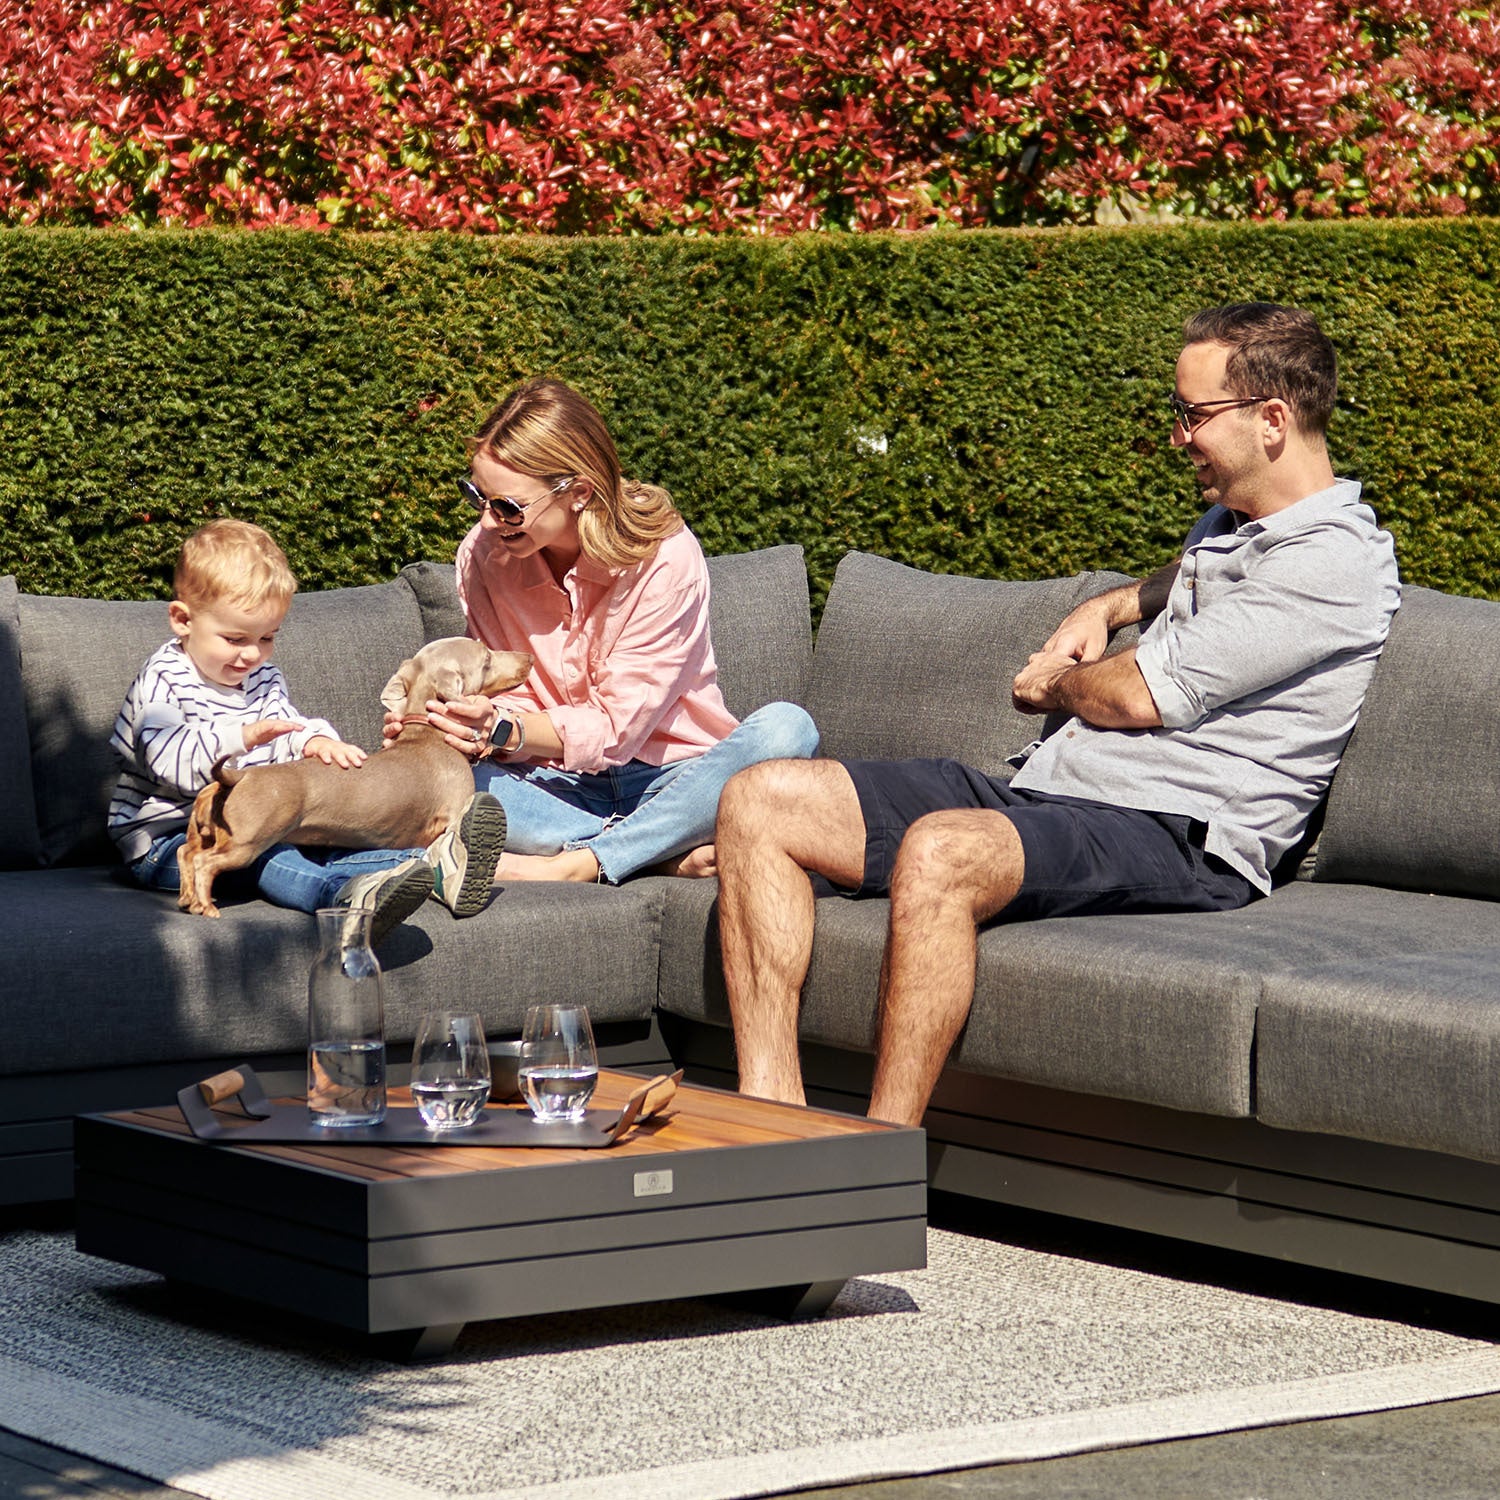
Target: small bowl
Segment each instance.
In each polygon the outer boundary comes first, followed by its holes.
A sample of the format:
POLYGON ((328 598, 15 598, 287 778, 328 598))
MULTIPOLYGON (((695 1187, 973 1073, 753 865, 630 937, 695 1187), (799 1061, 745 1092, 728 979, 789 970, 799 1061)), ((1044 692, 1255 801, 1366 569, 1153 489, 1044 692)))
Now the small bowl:
POLYGON ((520 1039, 487 1042, 491 1071, 491 1085, 490 1100, 495 1101, 505 1101, 520 1097, 519 1070, 521 1043, 520 1039))

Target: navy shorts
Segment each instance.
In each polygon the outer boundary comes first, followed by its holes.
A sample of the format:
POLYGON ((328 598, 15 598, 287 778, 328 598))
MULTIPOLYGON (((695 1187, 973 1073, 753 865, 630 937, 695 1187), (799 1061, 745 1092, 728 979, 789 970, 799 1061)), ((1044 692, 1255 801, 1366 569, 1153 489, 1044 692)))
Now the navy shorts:
POLYGON ((946 810, 988 809, 1008 816, 1021 838, 1025 865, 1021 890, 1001 915, 1005 920, 1099 913, 1234 910, 1260 894, 1249 880, 1202 847, 1207 826, 1186 816, 1143 811, 1067 796, 1019 788, 952 760, 844 761, 856 788, 866 828, 866 852, 861 897, 886 893, 898 850, 909 826, 925 814, 946 810))

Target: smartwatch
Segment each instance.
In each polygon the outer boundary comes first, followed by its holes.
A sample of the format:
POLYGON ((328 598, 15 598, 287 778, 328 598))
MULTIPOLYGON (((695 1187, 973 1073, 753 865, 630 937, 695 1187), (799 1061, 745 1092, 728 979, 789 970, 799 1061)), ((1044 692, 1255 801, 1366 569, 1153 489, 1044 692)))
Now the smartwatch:
POLYGON ((515 728, 516 721, 501 714, 498 718, 489 736, 489 743, 495 752, 503 754, 515 728))

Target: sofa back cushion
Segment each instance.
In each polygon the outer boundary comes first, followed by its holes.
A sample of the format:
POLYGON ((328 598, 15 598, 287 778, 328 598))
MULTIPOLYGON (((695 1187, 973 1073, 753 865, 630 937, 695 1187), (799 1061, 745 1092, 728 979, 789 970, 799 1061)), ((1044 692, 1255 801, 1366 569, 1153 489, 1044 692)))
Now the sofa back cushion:
POLYGON ((803 547, 784 545, 744 553, 709 557, 711 631, 722 693, 731 712, 741 719, 768 702, 780 701, 806 704, 813 651, 809 591, 803 547))
POLYGON ((1332 786, 1318 851, 1315 879, 1375 884, 1492 897, 1500 896, 1500 666, 1500 604, 1408 586, 1379 661, 1356 726, 1332 786))
POLYGON ((31 784, 30 756, 24 707, 25 702, 21 666, 17 587, 14 577, 0 577, 0 787, 6 788, 0 799, 0 870, 34 867, 40 856, 40 843, 31 784))
MULTIPOLYGON (((113 857, 106 830, 107 807, 118 768, 107 743, 126 690, 149 655, 170 636, 165 604, 20 595, 17 611, 31 767, 42 862, 47 864, 86 863, 113 857)), ((298 595, 279 634, 276 655, 299 711, 328 718, 346 738, 370 748, 379 746, 383 711, 378 694, 397 664, 422 644, 421 614, 411 589, 401 583, 298 595)))
POLYGON ((1005 771, 1005 758, 1044 733, 1044 721, 1014 709, 1009 688, 1016 673, 1078 602, 1129 580, 1114 573, 1093 573, 1037 582, 989 580, 924 572, 875 555, 851 552, 840 562, 817 635, 807 707, 822 731, 821 754, 839 758, 953 757, 993 775, 1005 771))
MULTIPOLYGON (((711 634, 719 667, 719 682, 730 711, 741 718, 769 701, 804 702, 812 651, 809 592, 803 549, 796 545, 785 545, 739 554, 709 557, 711 634)), ((421 561, 402 570, 400 577, 418 599, 428 639, 467 632, 452 565, 421 561)))

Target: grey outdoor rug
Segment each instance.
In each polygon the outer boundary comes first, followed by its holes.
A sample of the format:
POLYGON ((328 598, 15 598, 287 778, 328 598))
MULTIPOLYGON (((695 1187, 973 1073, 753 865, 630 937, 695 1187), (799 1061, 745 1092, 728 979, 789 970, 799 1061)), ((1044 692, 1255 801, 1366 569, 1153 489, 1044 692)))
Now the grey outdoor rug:
POLYGON ((282 1315, 177 1292, 148 1275, 76 1254, 66 1233, 0 1233, 0 1426, 219 1500, 429 1500, 457 1496, 502 1500, 709 1500, 1021 1459, 1500 1391, 1500 1346, 1478 1339, 938 1230, 929 1235, 929 1269, 852 1281, 823 1321, 793 1325, 699 1301, 474 1325, 444 1365, 394 1366, 282 1315))

